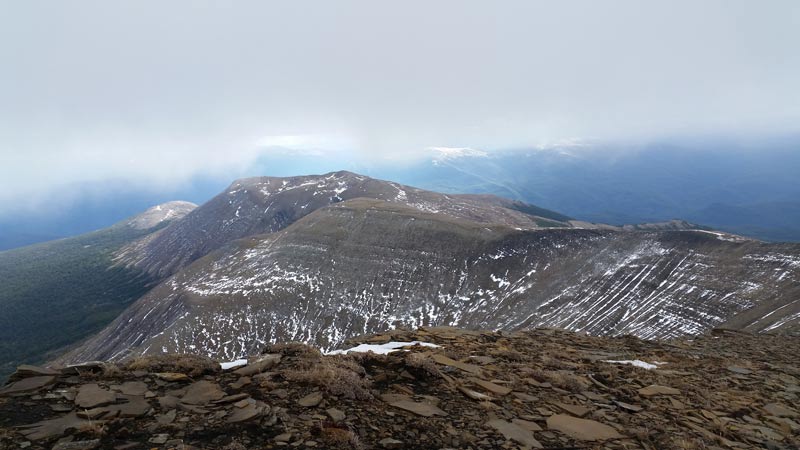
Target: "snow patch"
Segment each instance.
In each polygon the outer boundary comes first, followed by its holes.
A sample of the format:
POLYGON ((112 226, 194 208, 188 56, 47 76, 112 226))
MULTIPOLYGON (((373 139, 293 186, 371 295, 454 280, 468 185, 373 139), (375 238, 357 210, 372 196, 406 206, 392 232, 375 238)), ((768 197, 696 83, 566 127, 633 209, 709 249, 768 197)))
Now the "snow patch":
MULTIPOLYGON (((658 364, 653 364, 649 363, 639 360, 605 360, 604 362, 615 364, 620 364, 633 365, 633 366, 650 370, 658 368, 658 364)), ((659 364, 665 364, 664 362, 659 364)))
POLYGON ((335 350, 325 353, 327 355, 335 355, 346 354, 352 352, 361 353, 372 352, 378 354, 387 354, 398 350, 404 347, 414 346, 416 345, 434 348, 439 348, 440 346, 435 344, 418 341, 404 342, 398 342, 394 341, 383 344, 361 344, 352 348, 344 350, 335 350))
POLYGON ((238 360, 228 362, 224 362, 220 363, 221 369, 223 370, 227 370, 247 365, 248 362, 247 359, 236 359, 238 360))

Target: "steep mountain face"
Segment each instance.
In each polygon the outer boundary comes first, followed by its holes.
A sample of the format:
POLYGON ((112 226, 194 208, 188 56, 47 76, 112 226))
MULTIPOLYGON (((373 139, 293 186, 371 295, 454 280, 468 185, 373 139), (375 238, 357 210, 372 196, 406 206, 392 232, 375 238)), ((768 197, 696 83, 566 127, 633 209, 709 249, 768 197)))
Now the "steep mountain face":
POLYGON ((0 379, 21 362, 36 362, 44 359, 46 353, 74 343, 102 329, 130 304, 161 280, 140 271, 114 266, 113 257, 119 249, 137 239, 157 232, 172 221, 182 217, 196 205, 184 202, 171 202, 151 208, 143 213, 108 228, 76 237, 0 252, 0 379))
POLYGON ((404 205, 423 211, 467 219, 480 223, 498 223, 522 229, 534 229, 544 227, 570 227, 569 217, 527 204, 489 195, 446 195, 370 178, 344 171, 318 176, 304 176, 283 178, 261 177, 238 180, 222 193, 161 232, 142 239, 122 250, 118 255, 118 262, 128 267, 134 267, 159 277, 171 275, 197 259, 233 240, 250 236, 278 231, 322 207, 354 198, 371 198, 404 205))
MULTIPOLYGON (((398 201, 396 192, 391 200, 359 198, 331 204, 306 216, 280 231, 231 242, 188 266, 140 299, 103 331, 63 360, 119 359, 128 355, 167 352, 199 353, 226 360, 255 352, 270 341, 302 341, 332 350, 348 337, 401 326, 442 325, 510 330, 526 329, 546 325, 604 335, 632 334, 644 338, 672 338, 700 333, 714 326, 729 325, 756 331, 800 331, 800 244, 764 244, 715 232, 678 230, 640 231, 521 227, 519 222, 494 224, 486 217, 451 206, 454 215, 425 211, 412 201, 398 201)), ((427 209, 443 210, 442 204, 427 209)))

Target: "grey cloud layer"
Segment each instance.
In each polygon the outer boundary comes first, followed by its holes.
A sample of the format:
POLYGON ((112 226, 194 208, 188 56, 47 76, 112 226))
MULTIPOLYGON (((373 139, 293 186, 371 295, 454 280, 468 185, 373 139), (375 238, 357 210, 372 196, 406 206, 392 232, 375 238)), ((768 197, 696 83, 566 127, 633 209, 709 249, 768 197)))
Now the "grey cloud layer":
POLYGON ((0 192, 18 194, 26 179, 46 179, 45 185, 88 179, 123 177, 162 181, 249 163, 258 154, 259 143, 271 136, 313 136, 314 145, 347 146, 370 157, 400 157, 429 146, 498 147, 527 145, 573 137, 625 138, 689 132, 763 132, 790 130, 800 122, 800 3, 795 1, 691 1, 622 1, 510 2, 425 1, 387 2, 144 1, 2 2, 0 29, 0 192))

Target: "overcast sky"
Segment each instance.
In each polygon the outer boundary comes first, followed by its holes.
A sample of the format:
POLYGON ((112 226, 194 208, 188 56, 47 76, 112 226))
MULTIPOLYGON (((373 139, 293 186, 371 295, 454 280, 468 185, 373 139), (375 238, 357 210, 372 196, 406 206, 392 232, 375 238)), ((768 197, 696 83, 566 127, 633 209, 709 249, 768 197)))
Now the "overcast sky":
POLYGON ((573 139, 636 139, 694 133, 775 133, 798 130, 800 122, 800 1, 530 1, 257 1, 0 1, 0 204, 35 188, 42 191, 75 181, 124 178, 160 183, 197 174, 246 167, 269 144, 328 150, 351 150, 373 160, 407 158, 429 147, 466 147, 486 149, 544 144, 573 139))

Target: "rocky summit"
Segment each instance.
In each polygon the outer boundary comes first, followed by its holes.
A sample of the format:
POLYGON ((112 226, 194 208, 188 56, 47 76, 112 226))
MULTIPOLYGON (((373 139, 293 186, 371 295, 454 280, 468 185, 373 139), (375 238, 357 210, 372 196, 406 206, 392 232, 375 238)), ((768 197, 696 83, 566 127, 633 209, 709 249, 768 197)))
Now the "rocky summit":
POLYGON ((375 449, 797 449, 800 444, 800 338, 718 329, 699 337, 657 342, 630 337, 599 337, 553 329, 535 329, 517 332, 471 331, 447 327, 400 330, 347 340, 345 350, 326 355, 303 343, 267 345, 259 356, 222 364, 200 356, 180 355, 143 356, 115 363, 89 363, 61 368, 21 366, 0 393, 0 449, 259 449, 288 448, 375 449))

